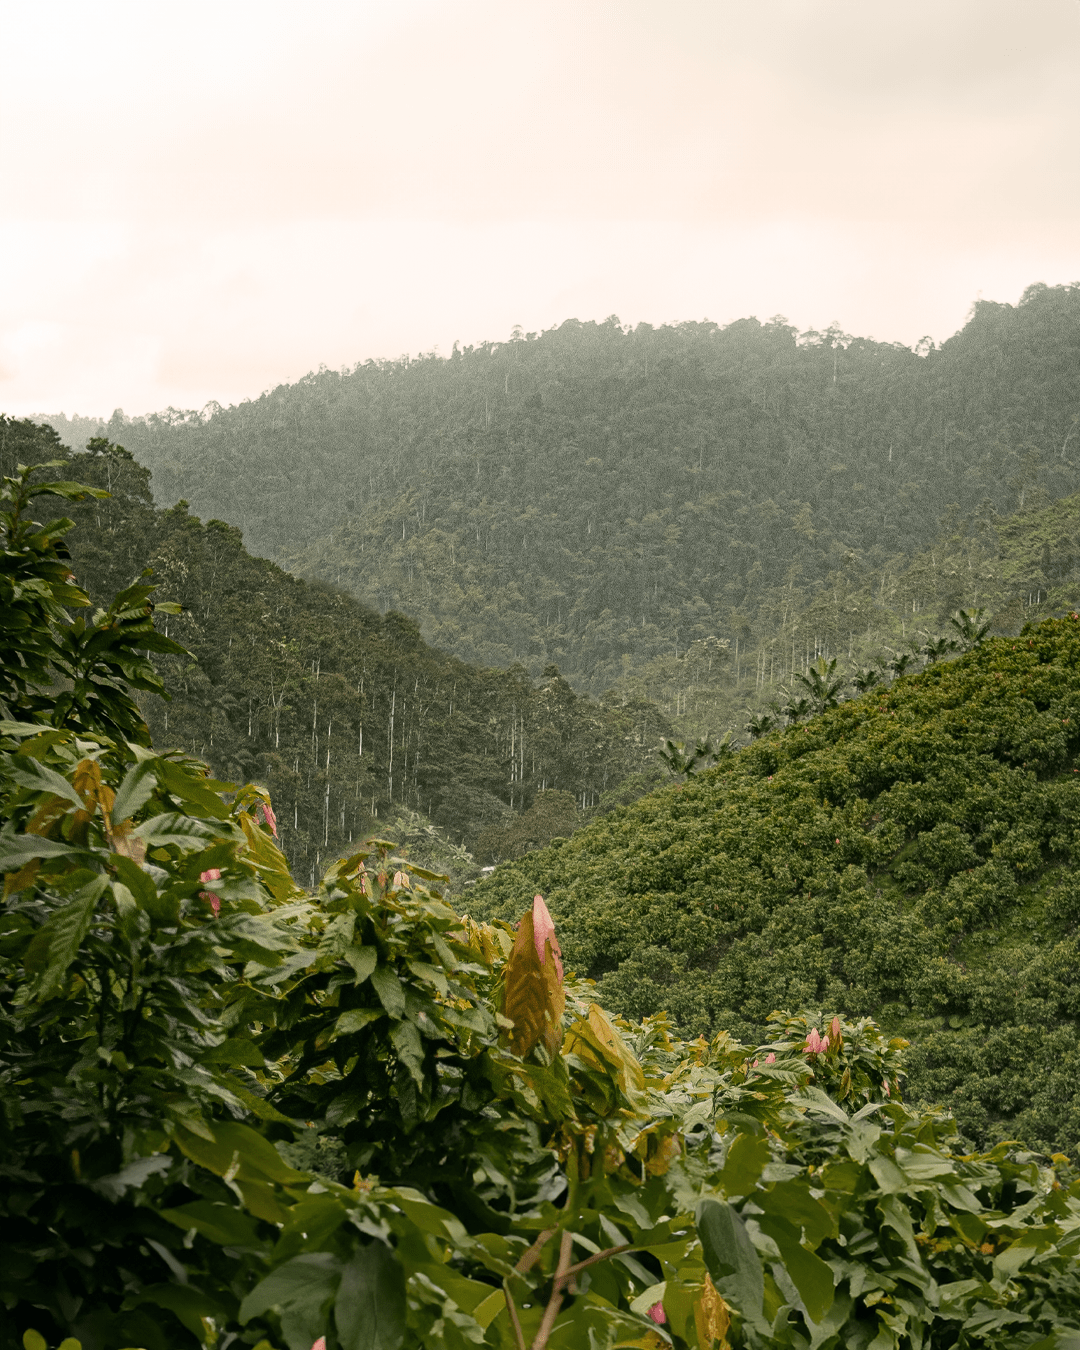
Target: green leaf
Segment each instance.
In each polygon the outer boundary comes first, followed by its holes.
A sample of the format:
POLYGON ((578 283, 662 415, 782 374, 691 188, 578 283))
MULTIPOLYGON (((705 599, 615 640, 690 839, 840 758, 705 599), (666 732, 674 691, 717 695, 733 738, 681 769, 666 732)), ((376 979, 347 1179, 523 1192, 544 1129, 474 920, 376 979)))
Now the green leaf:
POLYGON ((360 947, 352 946, 345 949, 342 955, 355 972, 355 985, 361 984, 370 977, 377 965, 378 955, 376 948, 364 946, 360 947))
POLYGON ((266 1068, 263 1054, 253 1042, 243 1036, 233 1036, 212 1048, 200 1059, 203 1064, 216 1064, 234 1067, 243 1066, 259 1069, 266 1068))
POLYGON ((709 1274, 717 1288, 725 1297, 730 1299, 742 1314, 756 1326, 763 1325, 762 1310, 764 1294, 764 1279, 760 1261, 742 1219, 730 1204, 705 1199, 697 1208, 697 1229, 709 1274))
POLYGON ((359 1250, 344 1268, 334 1308, 334 1318, 343 1350, 396 1350, 402 1344, 405 1333, 406 1302, 404 1272, 390 1251, 377 1242, 359 1250))
POLYGON ((809 1111, 826 1116, 833 1120, 846 1125, 850 1122, 850 1118, 844 1110, 820 1088, 808 1086, 794 1099, 798 1105, 805 1105, 809 1111))
POLYGON ((1049 1336, 1027 1346, 1025 1350, 1080 1350, 1080 1331, 1063 1327, 1056 1327, 1049 1336))
POLYGON ((803 1227, 806 1241, 815 1248, 825 1237, 835 1237, 838 1231, 836 1219, 823 1205, 810 1194, 810 1180, 805 1177, 797 1177, 777 1184, 769 1190, 754 1196, 755 1203, 767 1213, 783 1219, 798 1228, 803 1227))
POLYGON ((128 888, 139 905, 150 912, 153 916, 159 905, 158 891, 153 878, 131 858, 119 854, 113 856, 112 863, 119 877, 128 888))
POLYGON ((330 1039, 332 1041, 343 1035, 353 1034, 372 1022, 386 1015, 381 1008, 348 1009, 338 1019, 330 1039))
POLYGON ((235 1247, 245 1250, 256 1250, 263 1246, 253 1219, 236 1206, 204 1200, 198 1200, 185 1205, 160 1211, 162 1217, 184 1230, 194 1229, 218 1245, 235 1247))
POLYGON ((222 837, 227 831, 227 826, 212 826, 202 821, 177 813, 169 812, 160 814, 138 826, 134 833, 147 841, 147 845, 161 847, 174 845, 187 852, 203 848, 222 837))
POLYGON ((423 1057, 423 1048, 418 1030, 412 1022, 404 1021, 393 1028, 391 1039, 398 1057, 399 1062, 404 1064, 418 1087, 423 1088, 424 1084, 423 1057))
POLYGON ((213 1140, 207 1140, 183 1128, 176 1130, 176 1142, 184 1153, 195 1162, 221 1177, 229 1172, 243 1180, 266 1181, 290 1184, 305 1180, 305 1176, 288 1165, 270 1142, 248 1126, 235 1122, 214 1122, 212 1128, 213 1140))
POLYGON ((771 1215, 764 1215, 758 1220, 762 1230, 776 1242, 786 1270, 804 1303, 809 1317, 815 1322, 820 1322, 832 1305, 835 1289, 833 1269, 822 1259, 802 1245, 800 1229, 787 1221, 771 1215))
POLYGON ((22 1339, 24 1350, 48 1350, 47 1343, 42 1335, 34 1329, 29 1329, 24 1332, 22 1339))
POLYGON ((8 822, 0 836, 0 873, 17 872, 33 859, 52 858, 85 859, 90 856, 86 849, 34 834, 16 834, 8 822))
POLYGON ((347 911, 334 917, 324 931, 317 949, 317 958, 319 962, 332 961, 344 955, 351 946, 355 927, 356 915, 354 911, 347 911))
POLYGON ((744 1133, 737 1136, 730 1148, 719 1179, 726 1193, 735 1197, 749 1194, 755 1188, 764 1168, 770 1159, 769 1139, 766 1134, 755 1135, 744 1133))
POLYGON ((371 982, 379 998, 390 1017, 399 1018, 404 1016, 406 1007, 404 992, 400 981, 394 971, 389 967, 384 965, 375 967, 370 976, 371 982))
MULTIPOLYGON (((95 499, 108 499, 112 494, 106 490, 79 484, 74 481, 57 481, 34 484, 27 495, 31 498, 42 495, 56 495, 69 500, 79 501, 89 497, 95 499)), ((64 461, 54 461, 40 467, 58 467, 64 461)))
POLYGON ((146 759, 137 764, 128 771, 117 790, 111 814, 114 824, 118 824, 133 817, 152 795, 156 785, 156 769, 159 762, 155 759, 146 759))
POLYGON ((218 794, 208 786, 209 780, 195 776, 175 761, 162 758, 156 762, 156 771, 158 779, 168 792, 175 797, 198 807, 212 818, 226 819, 230 810, 218 794))
POLYGON ((75 959, 92 923, 97 901, 108 886, 108 877, 101 874, 81 888, 70 903, 55 912, 38 931, 28 948, 25 960, 28 969, 41 974, 31 987, 31 996, 35 998, 48 997, 59 988, 67 971, 75 959))
POLYGON ((22 755, 13 755, 6 758, 4 768, 7 775, 21 786, 28 788, 35 792, 50 793, 68 801, 76 808, 82 810, 86 809, 84 800, 70 783, 58 773, 30 757, 22 755))
POLYGON ((339 1259, 327 1251, 299 1254, 276 1268, 247 1295, 241 1304, 238 1317, 243 1324, 275 1307, 282 1310, 282 1325, 290 1350, 309 1350, 314 1341, 324 1333, 327 1319, 325 1308, 336 1291, 341 1275, 339 1259))
POLYGON ((167 1173, 173 1165, 175 1159, 167 1153, 135 1158, 117 1173, 102 1176, 90 1183, 92 1188, 107 1196, 114 1203, 119 1201, 129 1189, 140 1189, 152 1175, 167 1173))
POLYGON ((174 1313, 185 1327, 202 1342, 207 1330, 202 1319, 211 1318, 223 1322, 229 1319, 230 1309, 194 1284, 163 1283, 142 1289, 135 1298, 127 1300, 128 1307, 147 1303, 164 1308, 174 1313))

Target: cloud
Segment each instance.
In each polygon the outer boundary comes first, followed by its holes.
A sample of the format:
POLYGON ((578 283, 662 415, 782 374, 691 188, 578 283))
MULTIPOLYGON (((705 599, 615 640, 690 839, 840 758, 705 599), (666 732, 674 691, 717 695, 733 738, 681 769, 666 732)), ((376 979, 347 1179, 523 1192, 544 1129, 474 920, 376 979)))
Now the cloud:
POLYGON ((287 3, 41 3, 11 15, 8 46, 19 53, 0 92, 6 203, 0 282, 0 400, 9 408, 148 409, 165 404, 234 399, 317 366, 504 335, 514 321, 534 330, 569 316, 662 320, 783 311, 800 324, 827 323, 907 341, 954 331, 977 292, 1013 300, 1030 280, 1069 281, 1080 275, 1080 183, 1075 85, 1080 9, 1072 0, 872 6, 847 0, 769 0, 753 7, 715 0, 515 3, 496 0, 287 3))

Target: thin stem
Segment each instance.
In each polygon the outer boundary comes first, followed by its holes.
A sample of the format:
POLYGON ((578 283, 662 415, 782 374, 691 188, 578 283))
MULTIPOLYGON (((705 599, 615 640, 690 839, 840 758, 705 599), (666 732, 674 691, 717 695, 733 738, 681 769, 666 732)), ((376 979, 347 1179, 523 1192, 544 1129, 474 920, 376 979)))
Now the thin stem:
POLYGON ((538 1260, 543 1247, 558 1230, 553 1228, 541 1232, 534 1242, 521 1257, 515 1268, 518 1273, 523 1274, 527 1273, 538 1260))
POLYGON ((532 1344, 531 1350, 544 1350, 562 1305, 572 1249, 572 1234, 567 1230, 563 1230, 561 1236, 559 1258, 553 1284, 552 1294, 544 1313, 538 1330, 532 1344))
POLYGON ((503 1284, 504 1296, 510 1319, 514 1332, 518 1350, 526 1350, 524 1337, 516 1307, 506 1280, 504 1279, 503 1284))
POLYGON ((612 1256, 623 1253, 633 1248, 633 1244, 628 1243, 601 1251, 578 1263, 569 1267, 563 1274, 568 1278, 578 1273, 586 1268, 612 1256))

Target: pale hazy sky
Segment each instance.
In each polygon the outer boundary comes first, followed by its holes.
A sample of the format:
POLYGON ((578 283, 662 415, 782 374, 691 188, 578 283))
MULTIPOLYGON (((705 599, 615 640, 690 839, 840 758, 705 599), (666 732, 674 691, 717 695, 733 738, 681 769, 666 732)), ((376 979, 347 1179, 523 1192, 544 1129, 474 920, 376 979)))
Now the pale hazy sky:
POLYGON ((1080 280, 1080 0, 351 0, 0 0, 4 74, 0 87, 0 411, 104 414, 232 402, 317 367, 504 337, 516 323, 535 331, 572 317, 654 322, 782 313, 802 328, 837 321, 849 331, 907 343, 956 331, 976 296, 1014 302, 1028 283, 1080 280))

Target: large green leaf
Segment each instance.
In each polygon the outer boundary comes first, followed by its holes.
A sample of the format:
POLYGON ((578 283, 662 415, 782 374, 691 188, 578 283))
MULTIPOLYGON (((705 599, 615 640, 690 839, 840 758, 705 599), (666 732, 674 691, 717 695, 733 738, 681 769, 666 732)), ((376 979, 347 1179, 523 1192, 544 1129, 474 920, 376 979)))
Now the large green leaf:
POLYGON ((230 1173, 242 1180, 265 1181, 290 1184, 305 1180, 305 1175, 289 1166, 270 1142, 251 1128, 238 1122, 222 1121, 212 1125, 213 1140, 207 1140, 187 1130, 178 1129, 175 1138, 181 1150, 195 1162, 220 1176, 230 1173))
POLYGON ((398 977, 389 966, 377 966, 370 975, 370 981, 384 1007, 391 1017, 400 1018, 404 1016, 406 1007, 404 991, 398 977))
POLYGON ((158 779, 170 794, 182 801, 198 807, 200 811, 213 818, 222 819, 228 817, 228 807, 203 777, 198 778, 174 761, 162 758, 156 762, 156 772, 158 779))
POLYGON ((762 1310, 764 1291, 764 1278, 760 1260, 741 1218, 730 1204, 713 1200, 703 1200, 697 1208, 697 1229, 709 1274, 717 1288, 751 1323, 763 1325, 762 1310))
POLYGON ((118 824, 133 817, 149 799, 155 790, 159 760, 152 758, 142 760, 130 769, 118 787, 111 813, 114 824, 118 824))
POLYGON ((214 1319, 223 1323, 230 1315, 231 1309, 194 1284, 162 1283, 142 1289, 137 1296, 127 1300, 127 1306, 132 1307, 147 1303, 167 1309, 175 1314, 187 1329, 201 1341, 205 1338, 207 1328, 204 1319, 214 1319))
POLYGON ((820 1322, 832 1305, 835 1289, 835 1281, 832 1269, 826 1262, 802 1245, 800 1228, 780 1218, 765 1214, 759 1220, 762 1230, 776 1242, 786 1270, 804 1303, 809 1317, 815 1322, 820 1322))
POLYGON ((61 775, 35 759, 24 755, 4 756, 3 772, 19 785, 37 792, 46 792, 67 800, 76 809, 85 809, 85 802, 71 784, 61 775))
POLYGON ((48 997, 59 988, 67 971, 76 958, 93 920, 97 902, 108 886, 108 878, 103 873, 81 887, 69 904, 54 912, 34 937, 25 957, 27 968, 37 975, 30 991, 37 998, 48 997))
POLYGON ((18 871, 33 859, 56 858, 85 859, 90 856, 87 850, 80 847, 34 834, 16 834, 9 822, 0 834, 0 872, 6 873, 18 871))
POLYGON ((185 1205, 160 1211, 161 1216, 185 1231, 193 1229, 202 1234, 215 1244, 245 1250, 257 1250, 263 1246, 254 1220, 234 1205, 200 1200, 185 1205))
POLYGON ((344 1268, 334 1307, 335 1322, 343 1350, 397 1350, 403 1343, 406 1326, 405 1276, 400 1264, 383 1244, 376 1242, 359 1250, 344 1268))
POLYGON ((837 1222, 834 1216, 816 1199, 810 1194, 810 1178, 798 1177, 777 1184, 770 1189, 754 1196, 754 1202, 768 1214, 781 1218, 798 1228, 803 1227, 806 1241, 815 1248, 823 1239, 837 1234, 837 1222))
POLYGON ((769 1137, 763 1132, 756 1135, 747 1133, 739 1134, 730 1146, 720 1178, 722 1184, 727 1194, 738 1197, 753 1191, 770 1157, 769 1137))
POLYGON ((169 812, 160 814, 141 824, 134 833, 146 840, 147 844, 153 846, 175 845, 185 851, 198 850, 229 832, 228 827, 222 824, 212 825, 176 812, 169 812))
POLYGON ((330 1252, 301 1253, 276 1268, 243 1298, 238 1315, 241 1323, 245 1323, 273 1308, 281 1309, 283 1330, 290 1350, 308 1350, 319 1336, 325 1334, 329 1302, 337 1289, 341 1276, 341 1262, 330 1252))
POLYGON ((344 958, 353 969, 355 976, 355 983, 359 985, 369 978, 376 968, 378 959, 378 953, 376 948, 368 946, 350 946, 342 954, 344 958))

